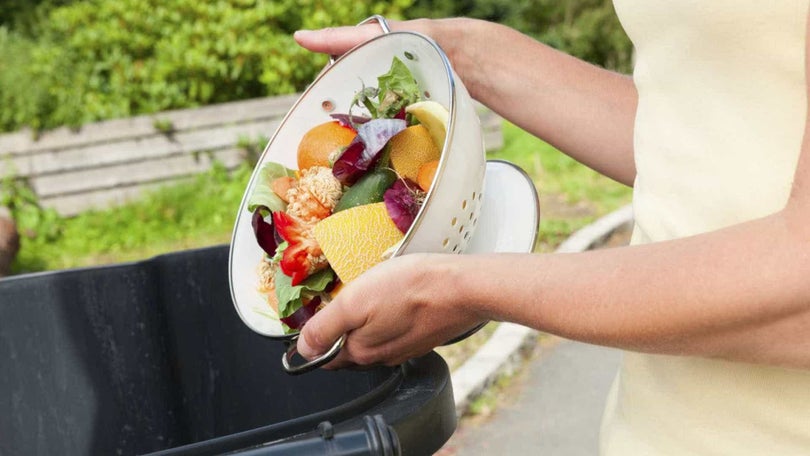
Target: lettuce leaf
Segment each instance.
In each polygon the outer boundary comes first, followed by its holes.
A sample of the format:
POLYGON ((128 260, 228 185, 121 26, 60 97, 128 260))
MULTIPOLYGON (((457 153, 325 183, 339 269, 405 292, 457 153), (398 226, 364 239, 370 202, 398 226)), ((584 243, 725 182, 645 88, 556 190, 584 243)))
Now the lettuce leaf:
POLYGON ((376 117, 381 118, 395 118, 405 106, 417 102, 421 98, 419 86, 407 66, 398 58, 394 56, 389 72, 378 77, 378 101, 376 117))
POLYGON ((405 106, 419 101, 421 97, 419 86, 409 69, 399 58, 394 57, 388 72, 378 77, 378 87, 363 87, 354 97, 347 117, 354 129, 358 127, 352 120, 357 117, 352 115, 352 110, 355 106, 367 109, 372 118, 379 119, 403 118, 405 106))
POLYGON ((295 171, 287 168, 280 164, 272 162, 268 162, 260 170, 248 201, 248 211, 254 212, 256 207, 263 206, 267 207, 271 212, 282 212, 286 210, 286 204, 279 196, 275 194, 271 188, 271 183, 276 179, 280 177, 296 177, 295 171))
POLYGON ((288 334, 294 330, 301 329, 306 322, 316 313, 321 303, 321 297, 316 296, 288 317, 280 318, 280 322, 282 323, 284 331, 288 334))
POLYGON ((292 279, 288 276, 279 268, 276 273, 275 278, 275 285, 276 295, 278 302, 278 312, 280 318, 287 318, 303 306, 303 298, 311 296, 324 291, 328 285, 335 280, 335 275, 331 268, 327 268, 313 274, 308 277, 298 285, 292 286, 292 279))
POLYGON ((271 262, 276 264, 280 263, 283 257, 283 253, 285 249, 290 245, 287 241, 283 241, 277 245, 275 252, 275 254, 270 260, 271 262))

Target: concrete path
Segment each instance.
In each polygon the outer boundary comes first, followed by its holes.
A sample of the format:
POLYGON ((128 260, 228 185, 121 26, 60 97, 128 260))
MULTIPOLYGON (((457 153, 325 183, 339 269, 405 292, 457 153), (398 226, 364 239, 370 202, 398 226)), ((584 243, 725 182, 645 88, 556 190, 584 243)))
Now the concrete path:
POLYGON ((554 338, 550 343, 546 340, 540 344, 539 353, 500 391, 496 406, 488 417, 463 420, 453 437, 440 452, 441 456, 516 455, 538 455, 591 456, 597 454, 599 426, 606 396, 619 365, 621 353, 615 350, 554 338))

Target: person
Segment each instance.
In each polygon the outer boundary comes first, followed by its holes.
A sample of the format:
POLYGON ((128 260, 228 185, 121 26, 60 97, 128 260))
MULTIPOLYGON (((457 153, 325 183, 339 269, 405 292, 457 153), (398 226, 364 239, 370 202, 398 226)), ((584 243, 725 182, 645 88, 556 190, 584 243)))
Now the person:
MULTIPOLYGON (((507 119, 597 171, 634 188, 634 230, 630 246, 572 254, 408 255, 383 262, 350 284, 304 327, 298 348, 306 358, 324 351, 342 334, 348 334, 343 351, 329 367, 402 363, 486 320, 515 322, 567 338, 627 350, 602 421, 600 451, 605 455, 768 454, 789 455, 810 454, 810 142, 807 117, 807 0, 787 0, 764 7, 755 0, 720 0, 712 2, 617 0, 613 4, 637 52, 633 77, 607 71, 550 48, 502 25, 464 18, 392 22, 392 30, 414 30, 436 39, 473 96, 507 119)), ((297 43, 312 51, 339 54, 381 32, 376 25, 296 32, 297 43)))

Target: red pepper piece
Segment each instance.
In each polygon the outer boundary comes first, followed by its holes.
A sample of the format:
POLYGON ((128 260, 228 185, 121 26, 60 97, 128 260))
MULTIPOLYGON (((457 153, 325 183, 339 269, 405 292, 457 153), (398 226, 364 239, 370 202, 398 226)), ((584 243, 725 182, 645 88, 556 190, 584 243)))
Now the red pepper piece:
POLYGON ((284 251, 280 264, 282 271, 291 278, 291 282, 294 287, 309 276, 311 268, 308 256, 317 257, 322 254, 320 247, 314 239, 307 235, 307 229, 301 221, 295 217, 282 212, 273 212, 273 219, 278 233, 289 245, 284 251))

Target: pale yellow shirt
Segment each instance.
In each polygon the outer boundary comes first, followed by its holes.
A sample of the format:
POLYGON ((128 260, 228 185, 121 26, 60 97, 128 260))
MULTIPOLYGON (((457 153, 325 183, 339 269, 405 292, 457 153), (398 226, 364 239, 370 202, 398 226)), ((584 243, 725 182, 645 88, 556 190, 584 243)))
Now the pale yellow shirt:
MULTIPOLYGON (((805 56, 805 26, 809 0, 614 0, 614 4, 625 29, 636 46, 637 57, 634 75, 639 94, 634 143, 637 172, 634 199, 635 228, 632 243, 654 242, 706 232, 774 213, 785 206, 794 176, 806 119, 805 56)), ((601 451, 603 455, 810 455, 810 372, 697 358, 626 353, 609 398, 602 428, 601 451)))

